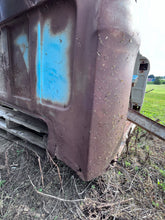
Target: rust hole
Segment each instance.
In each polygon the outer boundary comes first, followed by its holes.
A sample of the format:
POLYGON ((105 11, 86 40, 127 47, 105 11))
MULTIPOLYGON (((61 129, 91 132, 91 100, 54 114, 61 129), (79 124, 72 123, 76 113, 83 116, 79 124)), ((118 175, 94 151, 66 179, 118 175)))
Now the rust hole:
POLYGON ((82 169, 80 168, 79 167, 78 172, 82 172, 82 169))

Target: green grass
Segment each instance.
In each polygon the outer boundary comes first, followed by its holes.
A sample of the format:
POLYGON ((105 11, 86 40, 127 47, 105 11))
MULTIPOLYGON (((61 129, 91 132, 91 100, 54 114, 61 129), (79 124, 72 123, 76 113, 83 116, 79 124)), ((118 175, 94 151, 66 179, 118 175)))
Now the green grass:
POLYGON ((146 116, 154 120, 155 120, 159 119, 160 121, 158 122, 164 125, 165 125, 165 84, 161 85, 153 85, 147 84, 146 92, 152 89, 154 89, 154 90, 150 92, 145 94, 144 102, 142 108, 141 113, 146 116))

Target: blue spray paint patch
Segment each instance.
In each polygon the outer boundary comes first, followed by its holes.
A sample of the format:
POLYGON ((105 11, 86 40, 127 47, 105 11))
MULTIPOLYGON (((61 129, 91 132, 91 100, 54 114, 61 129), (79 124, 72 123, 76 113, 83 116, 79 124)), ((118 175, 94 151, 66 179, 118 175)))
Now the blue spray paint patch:
POLYGON ((71 26, 72 25, 68 24, 64 31, 56 34, 52 34, 50 30, 50 22, 49 20, 43 25, 43 29, 42 33, 40 23, 38 23, 37 30, 38 39, 37 46, 36 70, 37 79, 37 83, 36 88, 37 96, 42 104, 42 100, 46 100, 63 105, 68 103, 70 95, 70 84, 69 71, 70 73, 69 64, 70 58, 68 54, 68 51, 70 47, 71 30, 71 26))
POLYGON ((28 73, 29 71, 29 61, 28 54, 29 52, 28 45, 29 47, 28 43, 28 39, 26 35, 25 34, 21 34, 23 35, 18 36, 15 42, 16 42, 16 43, 19 47, 21 51, 21 52, 23 55, 24 60, 27 70, 28 73))
POLYGON ((38 23, 37 30, 38 37, 37 48, 37 53, 36 64, 37 80, 37 98, 38 96, 41 100, 42 95, 41 92, 42 83, 41 79, 42 67, 42 55, 41 50, 42 52, 41 43, 41 27, 40 23, 38 23))
POLYGON ((132 82, 136 82, 135 81, 138 77, 138 75, 133 75, 132 82))

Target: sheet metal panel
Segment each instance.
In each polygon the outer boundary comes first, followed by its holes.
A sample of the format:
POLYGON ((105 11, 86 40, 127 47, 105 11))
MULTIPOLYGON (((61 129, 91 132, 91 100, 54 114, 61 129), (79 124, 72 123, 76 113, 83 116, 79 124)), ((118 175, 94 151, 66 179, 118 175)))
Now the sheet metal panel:
POLYGON ((0 103, 6 104, 26 113, 44 120, 48 127, 48 143, 47 148, 52 156, 56 156, 74 169, 81 178, 85 180, 89 180, 101 174, 107 167, 119 148, 121 142, 126 119, 134 65, 139 47, 139 36, 133 21, 133 14, 132 9, 136 6, 134 1, 130 0, 85 0, 81 1, 77 0, 60 0, 48 1, 28 11, 27 1, 22 1, 19 12, 14 7, 11 13, 5 11, 8 4, 10 5, 12 1, 1 1, 1 21, 0 25, 1 29, 1 41, 5 43, 6 51, 0 49, 0 57, 5 57, 5 59, 1 59, 0 69, 4 69, 0 73, 4 87, 0 93, 0 103), (14 19, 10 19, 17 14, 18 16, 14 19))

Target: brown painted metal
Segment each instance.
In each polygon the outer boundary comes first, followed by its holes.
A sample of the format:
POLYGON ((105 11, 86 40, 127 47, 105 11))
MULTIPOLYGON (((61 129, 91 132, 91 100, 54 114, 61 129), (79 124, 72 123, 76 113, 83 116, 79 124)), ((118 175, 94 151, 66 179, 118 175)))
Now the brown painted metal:
MULTIPOLYGON (((44 120, 48 127, 48 139, 47 148, 52 156, 56 156, 76 171, 79 176, 85 180, 90 180, 101 174, 107 167, 118 151, 122 138, 127 114, 132 76, 136 58, 139 47, 139 36, 133 21, 133 13, 132 8, 136 6, 135 1, 129 0, 61 0, 47 1, 31 10, 23 3, 35 1, 22 1, 22 8, 18 10, 13 6, 14 13, 10 12, 1 13, 1 45, 3 45, 0 56, 0 102, 33 116, 44 120), (41 27, 41 36, 46 21, 50 21, 50 36, 60 33, 66 29, 68 21, 71 21, 70 37, 69 41, 70 45, 67 55, 69 57, 67 65, 70 85, 68 100, 65 104, 61 104, 48 100, 39 100, 37 96, 37 84, 38 80, 36 70, 37 45, 38 40, 36 32, 37 25, 40 21, 41 27), (28 37, 28 69, 27 63, 23 62, 23 56, 26 49, 25 45, 20 49, 15 45, 16 40, 22 32, 28 37)), ((1 0, 0 11, 4 10, 5 3, 9 5, 18 1, 10 0, 1 0)))
POLYGON ((6 21, 6 20, 10 18, 10 19, 15 17, 24 12, 42 3, 48 1, 46 0, 0 0, 0 22, 6 21))
POLYGON ((165 140, 165 126, 162 125, 158 123, 157 122, 150 119, 141 114, 140 113, 130 109, 128 111, 127 119, 133 123, 139 126, 149 132, 153 134, 163 140, 165 140))

